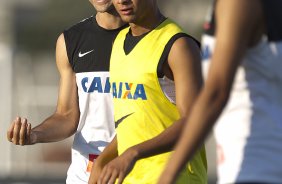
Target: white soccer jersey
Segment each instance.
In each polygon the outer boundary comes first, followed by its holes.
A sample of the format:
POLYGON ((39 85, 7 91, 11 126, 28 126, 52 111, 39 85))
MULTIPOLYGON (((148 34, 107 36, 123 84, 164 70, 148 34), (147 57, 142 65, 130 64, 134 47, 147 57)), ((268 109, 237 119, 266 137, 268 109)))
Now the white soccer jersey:
POLYGON ((107 144, 111 141, 115 134, 114 126, 112 100, 112 96, 110 92, 109 72, 89 72, 85 73, 80 73, 76 74, 76 79, 78 87, 80 114, 81 112, 78 128, 76 133, 74 139, 72 150, 72 163, 69 169, 68 174, 67 183, 87 183, 90 175, 91 168, 93 161, 103 150, 107 144))
POLYGON ((109 64, 112 46, 112 43, 117 34, 123 27, 115 30, 105 30, 97 24, 95 17, 90 17, 73 26, 64 32, 64 34, 69 62, 76 75, 76 81, 78 93, 80 116, 78 127, 74 137, 72 149, 72 161, 68 171, 66 183, 69 184, 83 184, 88 182, 93 162, 103 150, 107 144, 111 141, 115 134, 115 128, 113 116, 113 108, 112 95, 110 91, 109 74, 109 64))
MULTIPOLYGON (((215 125, 214 131, 217 144, 218 166, 218 183, 223 184, 229 183, 248 182, 282 183, 282 100, 282 42, 268 42, 265 36, 255 47, 248 50, 236 74, 229 101, 226 107, 215 125)), ((205 34, 202 39, 203 57, 203 69, 204 77, 206 78, 210 62, 210 59, 214 49, 215 41, 214 37, 205 34)))

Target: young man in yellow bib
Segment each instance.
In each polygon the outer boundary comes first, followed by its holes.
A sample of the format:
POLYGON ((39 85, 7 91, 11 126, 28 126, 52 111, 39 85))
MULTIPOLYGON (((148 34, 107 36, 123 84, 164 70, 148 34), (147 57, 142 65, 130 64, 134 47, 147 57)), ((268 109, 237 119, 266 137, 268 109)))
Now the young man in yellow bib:
MULTIPOLYGON (((183 126, 181 119, 187 116, 202 86, 200 49, 197 41, 187 34, 175 23, 161 14, 158 8, 157 0, 112 0, 123 21, 130 23, 130 27, 123 30, 117 36, 113 45, 110 67, 111 84, 114 101, 114 110, 117 134, 115 138, 96 161, 89 183, 100 183, 105 184, 112 183, 139 184, 155 184, 169 157, 175 143, 179 136, 183 126)), ((178 179, 177 183, 203 184, 207 182, 207 166, 204 146, 202 146, 187 165, 178 179)))

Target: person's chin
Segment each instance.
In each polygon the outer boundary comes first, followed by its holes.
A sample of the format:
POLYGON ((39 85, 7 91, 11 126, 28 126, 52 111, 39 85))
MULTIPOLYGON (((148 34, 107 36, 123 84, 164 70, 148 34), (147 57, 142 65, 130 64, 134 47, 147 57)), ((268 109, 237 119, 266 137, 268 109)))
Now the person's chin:
POLYGON ((134 22, 134 17, 131 15, 121 15, 122 20, 125 22, 130 23, 134 22))

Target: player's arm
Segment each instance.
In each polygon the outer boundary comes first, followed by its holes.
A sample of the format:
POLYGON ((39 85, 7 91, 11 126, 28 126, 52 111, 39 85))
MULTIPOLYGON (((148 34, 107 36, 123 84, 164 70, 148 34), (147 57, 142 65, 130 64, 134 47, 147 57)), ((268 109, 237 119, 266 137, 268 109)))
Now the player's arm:
POLYGON ((16 144, 25 145, 38 143, 58 141, 68 137, 72 135, 75 131, 77 127, 79 116, 79 112, 77 90, 75 79, 75 74, 72 69, 70 65, 68 60, 65 42, 63 34, 61 34, 57 40, 56 49, 56 62, 58 70, 60 74, 60 83, 58 99, 56 111, 49 117, 40 124, 34 128, 31 128, 31 124, 25 118, 17 117, 13 122, 8 130, 7 135, 8 140, 16 144))
POLYGON ((253 44, 257 39, 255 35, 259 20, 261 12, 261 8, 257 0, 251 0, 247 1, 243 0, 219 0, 216 9, 217 30, 216 39, 216 45, 207 80, 204 87, 194 105, 190 115, 185 123, 185 128, 173 154, 159 180, 159 184, 169 184, 174 182, 178 174, 197 149, 203 142, 228 101, 229 95, 237 68, 248 46, 253 44))
MULTIPOLYGON (((182 118, 189 113, 190 109, 200 90, 202 85, 200 50, 196 43, 190 38, 183 37, 176 40, 172 47, 168 57, 168 64, 174 78, 176 91, 176 103, 182 118)), ((112 161, 104 168, 100 178, 101 184, 112 183, 118 178, 118 183, 121 183, 125 177, 132 169, 136 161, 143 158, 166 152, 171 150, 176 142, 180 134, 183 127, 183 121, 179 120, 170 127, 154 138, 134 146, 125 151, 122 155, 112 161)))
POLYGON ((117 140, 116 135, 113 140, 112 140, 110 144, 108 144, 104 151, 101 153, 95 161, 93 166, 92 169, 88 183, 89 184, 96 184, 98 181, 100 175, 104 166, 112 160, 117 157, 118 157, 117 144, 117 140))

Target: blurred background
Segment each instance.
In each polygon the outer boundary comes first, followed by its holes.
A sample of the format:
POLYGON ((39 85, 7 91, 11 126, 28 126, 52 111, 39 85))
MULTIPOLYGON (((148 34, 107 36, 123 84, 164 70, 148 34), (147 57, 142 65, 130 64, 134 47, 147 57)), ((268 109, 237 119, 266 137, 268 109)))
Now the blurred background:
MULTIPOLYGON (((33 184, 37 183, 56 184, 65 183, 66 174, 70 161, 70 152, 73 137, 61 142, 46 144, 39 144, 31 146, 15 146, 9 143, 6 138, 6 133, 11 122, 17 116, 26 117, 34 127, 54 112, 56 104, 57 98, 59 79, 58 72, 55 63, 55 46, 57 38, 63 30, 85 18, 95 14, 93 7, 88 1, 72 0, 0 0, 0 103, 0 120, 1 124, 0 133, 0 184, 33 184)), ((200 40, 203 22, 211 0, 176 0, 172 1, 166 0, 159 0, 160 10, 167 16, 175 20, 190 34, 200 40)), ((214 184, 216 179, 215 154, 215 146, 212 134, 207 141, 206 149, 207 148, 209 167, 209 183, 214 184)))

